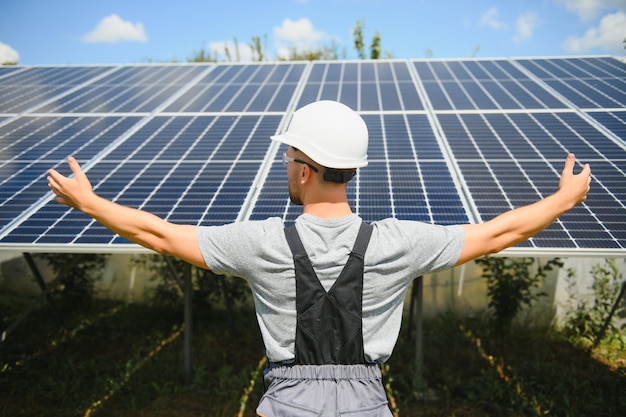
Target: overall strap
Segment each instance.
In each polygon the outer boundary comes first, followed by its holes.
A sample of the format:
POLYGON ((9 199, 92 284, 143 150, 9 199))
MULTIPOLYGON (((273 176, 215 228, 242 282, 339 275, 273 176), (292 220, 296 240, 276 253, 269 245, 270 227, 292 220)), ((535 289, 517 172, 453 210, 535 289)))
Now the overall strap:
POLYGON ((353 248, 352 253, 358 255, 363 258, 371 237, 372 232, 374 228, 369 224, 362 221, 359 231, 353 248))
POLYGON ((352 250, 345 266, 328 292, 324 289, 315 272, 294 225, 285 229, 285 234, 293 256, 296 276, 296 302, 297 318, 295 348, 295 364, 323 365, 328 364, 354 364, 365 363, 363 348, 362 323, 362 294, 364 265, 363 258, 373 229, 370 224, 362 223, 352 250))
POLYGON ((285 235, 293 256, 294 258, 298 257, 307 256, 305 249, 299 236, 297 232, 295 224, 293 224, 285 229, 285 235))

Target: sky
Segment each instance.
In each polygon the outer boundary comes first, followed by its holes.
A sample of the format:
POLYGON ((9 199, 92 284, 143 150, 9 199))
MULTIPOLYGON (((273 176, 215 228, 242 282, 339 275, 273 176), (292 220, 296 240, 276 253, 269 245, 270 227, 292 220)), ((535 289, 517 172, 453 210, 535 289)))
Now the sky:
POLYGON ((238 49, 240 62, 252 60, 250 44, 253 37, 261 37, 267 60, 276 60, 295 48, 299 51, 313 50, 325 47, 333 49, 341 59, 358 59, 354 46, 353 27, 361 21, 367 51, 375 34, 380 33, 383 57, 404 59, 421 58, 461 58, 470 57, 499 58, 596 55, 626 56, 626 0, 310 0, 0 0, 0 62, 17 62, 21 65, 129 64, 151 62, 185 62, 202 50, 221 60, 226 60, 225 49, 229 50, 233 60, 238 49))

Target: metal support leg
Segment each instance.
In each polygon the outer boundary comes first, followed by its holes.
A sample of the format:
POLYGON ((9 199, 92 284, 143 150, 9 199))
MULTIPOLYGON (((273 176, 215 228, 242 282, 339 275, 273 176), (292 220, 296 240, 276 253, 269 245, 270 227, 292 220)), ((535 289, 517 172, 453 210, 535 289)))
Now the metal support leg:
POLYGON ((65 327, 64 323, 59 313, 57 306, 49 292, 46 284, 31 254, 29 253, 22 253, 28 265, 44 295, 52 311, 55 318, 59 324, 63 327, 65 327))
POLYGON ((170 257, 166 256, 164 256, 164 258, 166 260, 166 264, 167 263, 173 278, 178 285, 180 289, 184 292, 185 290, 184 284, 180 279, 178 275, 178 271, 177 271, 175 266, 170 257))
POLYGON ((193 324, 192 305, 192 298, 193 292, 191 274, 191 265, 186 263, 184 271, 184 319, 185 323, 184 334, 184 380, 185 384, 191 383, 192 371, 192 328, 193 324))
POLYGON ((416 373, 417 381, 421 381, 423 377, 423 277, 417 277, 412 285, 416 286, 415 297, 416 318, 415 331, 416 336, 415 343, 416 352, 415 361, 416 373))
POLYGON ((184 264, 183 277, 182 282, 179 278, 178 271, 170 258, 166 256, 164 256, 173 277, 183 292, 184 296, 184 342, 183 350, 184 360, 183 379, 185 384, 191 383, 192 373, 192 326, 193 328, 192 299, 193 293, 191 273, 192 269, 191 264, 184 264))
POLYGON ((613 316, 626 292, 626 280, 622 282, 620 290, 618 295, 612 307, 610 312, 603 325, 594 342, 594 348, 597 347, 602 338, 603 338, 607 328, 612 319, 613 316))

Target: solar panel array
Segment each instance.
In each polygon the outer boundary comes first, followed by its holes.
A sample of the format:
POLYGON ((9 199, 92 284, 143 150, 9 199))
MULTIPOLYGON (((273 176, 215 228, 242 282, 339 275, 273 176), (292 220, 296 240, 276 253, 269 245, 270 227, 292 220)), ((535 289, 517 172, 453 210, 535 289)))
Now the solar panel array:
POLYGON ((453 224, 485 221, 506 210, 539 200, 555 191, 566 153, 572 152, 593 167, 593 185, 586 202, 565 215, 545 231, 509 252, 532 255, 548 254, 626 256, 626 64, 609 56, 583 58, 339 61, 302 62, 27 67, 0 67, 0 250, 126 252, 141 250, 75 210, 53 203, 46 183, 47 169, 54 168, 68 175, 67 156, 74 155, 84 167, 97 193, 119 203, 147 210, 176 223, 213 225, 278 216, 291 223, 302 210, 289 202, 285 169, 281 162, 284 146, 271 142, 268 137, 285 129, 294 110, 315 100, 330 99, 345 103, 363 115, 370 133, 369 161, 347 188, 355 211, 368 222, 391 216, 440 224, 453 224))

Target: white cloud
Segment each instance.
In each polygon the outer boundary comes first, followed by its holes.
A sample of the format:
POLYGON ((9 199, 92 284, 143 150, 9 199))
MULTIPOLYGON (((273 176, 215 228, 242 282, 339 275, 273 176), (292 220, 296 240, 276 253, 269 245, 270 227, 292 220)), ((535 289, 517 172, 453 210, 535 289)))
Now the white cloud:
POLYGON ((532 38, 535 29, 538 23, 537 17, 533 12, 529 12, 519 16, 516 23, 516 30, 517 32, 513 39, 515 43, 521 43, 532 38))
POLYGON ((603 49, 609 51, 622 51, 624 38, 625 37, 624 28, 626 28, 626 12, 621 11, 604 16, 601 20, 598 27, 590 28, 582 37, 571 36, 564 42, 564 47, 568 52, 579 53, 586 52, 592 49, 597 48, 603 49))
POLYGON ((17 63, 19 60, 19 56, 18 52, 8 45, 0 42, 0 65, 6 63, 17 63))
POLYGON ((479 26, 487 26, 496 31, 508 29, 508 25, 504 22, 499 19, 499 13, 498 8, 492 7, 483 14, 479 22, 479 26))
POLYGON ((295 48, 300 51, 305 51, 313 49, 320 46, 320 42, 329 38, 325 33, 315 30, 311 21, 305 17, 298 20, 285 19, 280 27, 275 27, 273 30, 275 46, 279 57, 288 57, 290 49, 295 48))
POLYGON ((93 43, 105 42, 109 43, 122 42, 147 42, 148 38, 144 31, 143 23, 134 23, 122 20, 118 15, 113 14, 103 18, 98 24, 94 30, 84 35, 82 39, 84 42, 93 43))
POLYGON ((626 11, 626 0, 559 0, 566 8, 566 9, 579 15, 579 18, 584 21, 588 21, 597 17, 605 10, 613 10, 626 11))

